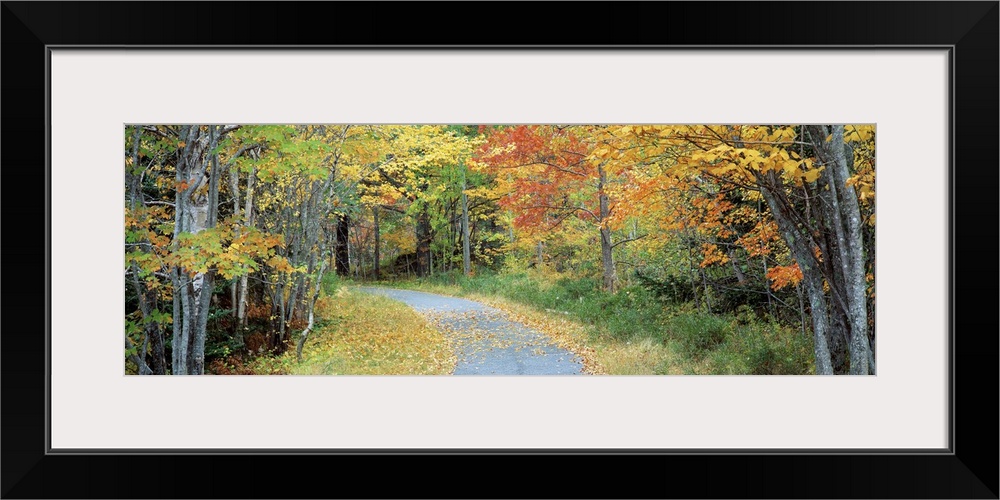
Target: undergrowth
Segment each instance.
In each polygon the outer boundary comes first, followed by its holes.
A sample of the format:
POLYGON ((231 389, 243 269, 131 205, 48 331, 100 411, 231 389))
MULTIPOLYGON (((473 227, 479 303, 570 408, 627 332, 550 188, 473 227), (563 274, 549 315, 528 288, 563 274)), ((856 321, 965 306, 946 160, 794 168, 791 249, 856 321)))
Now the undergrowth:
POLYGON ((478 299, 531 318, 536 322, 549 322, 549 333, 558 336, 561 331, 592 352, 595 373, 648 375, 653 374, 718 374, 741 375, 776 374, 808 374, 813 372, 811 338, 794 328, 760 316, 747 306, 732 313, 713 314, 697 310, 691 303, 671 304, 658 300, 653 291, 640 286, 628 286, 613 294, 600 290, 600 283, 593 279, 549 278, 538 273, 522 272, 506 274, 482 274, 470 277, 457 273, 445 273, 429 278, 391 283, 387 285, 478 299))

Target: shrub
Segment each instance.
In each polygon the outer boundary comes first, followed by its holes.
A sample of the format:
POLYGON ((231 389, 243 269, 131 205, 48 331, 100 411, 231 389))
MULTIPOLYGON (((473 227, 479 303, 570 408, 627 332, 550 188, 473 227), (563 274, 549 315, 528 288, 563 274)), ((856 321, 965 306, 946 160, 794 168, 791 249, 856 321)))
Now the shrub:
POLYGON ((561 296, 570 301, 578 301, 582 298, 585 299, 597 294, 601 285, 596 279, 590 278, 573 279, 563 278, 556 281, 556 286, 561 289, 561 296))
POLYGON ((714 315, 698 313, 691 313, 677 316, 668 321, 668 330, 672 337, 686 354, 697 357, 722 344, 727 338, 731 325, 724 319, 714 315))
POLYGON ((718 373, 766 375, 775 374, 808 374, 813 372, 812 349, 811 340, 797 331, 777 324, 755 321, 737 326, 728 338, 726 343, 710 356, 714 371, 718 373))
POLYGON ((670 304, 677 304, 694 300, 695 297, 692 288, 692 284, 688 279, 672 275, 667 275, 662 278, 658 278, 652 275, 637 269, 634 274, 639 285, 654 295, 658 299, 670 304))

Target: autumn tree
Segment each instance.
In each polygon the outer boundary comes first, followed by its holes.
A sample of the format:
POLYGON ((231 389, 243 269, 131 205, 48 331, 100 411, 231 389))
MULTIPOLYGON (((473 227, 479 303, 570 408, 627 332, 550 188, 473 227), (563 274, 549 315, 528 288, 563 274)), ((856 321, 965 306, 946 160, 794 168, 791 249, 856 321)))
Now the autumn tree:
POLYGON ((504 193, 500 198, 500 205, 514 212, 513 226, 530 236, 557 230, 571 217, 587 221, 598 237, 601 259, 603 285, 606 290, 614 291, 618 279, 613 252, 614 248, 635 238, 614 239, 612 225, 617 203, 611 194, 613 181, 622 173, 620 167, 612 159, 593 152, 605 152, 611 150, 604 142, 604 126, 583 126, 520 125, 489 130, 487 142, 478 149, 473 161, 477 167, 493 174, 504 193))
POLYGON ((874 170, 874 127, 857 125, 683 125, 614 125, 423 126, 341 125, 138 125, 125 127, 125 356, 129 369, 141 374, 204 374, 207 357, 284 351, 294 338, 300 350, 315 324, 314 307, 321 292, 324 273, 381 277, 386 254, 394 264, 391 272, 425 276, 453 270, 470 276, 502 244, 548 272, 599 276, 603 289, 611 294, 634 279, 712 313, 728 312, 739 305, 752 305, 775 318, 780 312, 811 326, 817 373, 874 374, 874 170), (662 269, 666 276, 649 276, 648 269, 662 269))
POLYGON ((782 272, 769 272, 769 277, 787 282, 803 281, 809 300, 813 330, 817 373, 832 374, 847 370, 854 375, 874 373, 872 313, 870 292, 872 253, 873 233, 866 227, 875 224, 869 203, 874 174, 873 146, 874 128, 869 126, 680 126, 620 127, 619 138, 651 144, 648 155, 667 167, 666 171, 681 179, 708 179, 721 188, 757 192, 766 202, 771 217, 794 261, 795 267, 782 272), (839 345, 846 345, 849 359, 842 363, 836 362, 839 345))
MULTIPOLYGON (((139 311, 145 310, 143 324, 171 325, 171 374, 202 374, 204 370, 207 324, 215 280, 218 275, 231 276, 245 271, 249 262, 267 252, 279 242, 249 232, 234 238, 231 223, 219 225, 219 201, 220 179, 237 154, 224 163, 219 156, 220 145, 239 126, 199 125, 176 126, 131 126, 131 157, 126 162, 130 209, 126 213, 126 264, 139 297, 139 311), (164 300, 168 295, 172 301, 170 317, 152 307, 152 292, 161 293, 164 300), (136 177, 144 178, 149 174, 149 193, 139 193, 135 187, 136 177), (169 280, 169 291, 164 291, 164 280, 169 280)), ((143 343, 150 342, 155 366, 160 364, 162 334, 148 327, 143 343)), ((165 369, 139 366, 139 373, 165 373, 165 369)))
POLYGON ((418 276, 428 276, 433 270, 433 243, 437 232, 448 229, 456 218, 453 210, 449 213, 444 209, 463 196, 462 177, 465 172, 465 164, 477 140, 471 134, 460 134, 456 127, 432 126, 379 126, 376 132, 383 141, 381 160, 377 162, 362 183, 364 187, 364 204, 386 210, 401 211, 413 220, 416 244, 415 261, 418 276))
POLYGON ((278 348, 287 337, 286 325, 296 315, 310 318, 324 268, 325 237, 331 200, 335 199, 333 185, 348 127, 314 129, 310 127, 186 125, 182 126, 138 126, 128 129, 131 137, 126 165, 127 231, 126 274, 135 289, 142 328, 142 347, 126 335, 126 353, 141 373, 167 373, 158 363, 164 343, 161 327, 171 323, 174 329, 170 338, 172 374, 204 374, 208 319, 215 301, 215 282, 219 279, 229 282, 230 308, 236 312, 232 337, 241 348, 250 286, 246 278, 255 273, 273 312, 269 346, 278 348), (171 298, 169 317, 155 306, 171 298), (151 364, 144 361, 148 343, 152 354, 151 364), (145 178, 147 193, 136 187, 145 178))

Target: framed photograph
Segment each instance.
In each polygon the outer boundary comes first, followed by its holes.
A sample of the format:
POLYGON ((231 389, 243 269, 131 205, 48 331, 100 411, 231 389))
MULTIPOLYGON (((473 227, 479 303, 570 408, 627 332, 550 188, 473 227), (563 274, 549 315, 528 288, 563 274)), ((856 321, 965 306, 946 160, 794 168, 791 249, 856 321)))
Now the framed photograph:
MULTIPOLYGON (((554 3, 552 13, 515 4, 3 2, 4 160, 8 191, 8 332, 3 338, 3 497, 301 497, 320 487, 332 497, 480 496, 437 485, 420 465, 482 477, 486 468, 508 479, 489 482, 488 496, 725 497, 899 497, 998 498, 996 427, 975 422, 997 422, 996 260, 992 257, 997 234, 998 2, 580 4, 578 13, 554 3), (315 124, 370 124, 367 134, 407 135, 410 129, 387 130, 389 125, 623 124, 630 134, 673 134, 664 125, 791 124, 787 125, 852 124, 858 140, 870 132, 878 165, 870 216, 877 266, 870 275, 879 295, 871 327, 880 333, 868 376, 636 375, 581 377, 316 376, 294 377, 139 377, 124 373, 151 371, 145 357, 123 358, 122 334, 130 327, 122 283, 123 153, 145 133, 187 146, 170 124, 205 124, 206 138, 234 163, 249 147, 217 141, 235 126, 310 124, 294 134, 338 133, 315 124), (523 481, 507 481, 550 458, 602 470, 525 493, 523 481), (563 38, 559 43, 504 35, 528 26, 563 38), (362 484, 355 479, 374 467, 393 477, 382 484, 362 484), (297 471, 318 467, 335 469, 333 484, 297 471), (466 25, 478 32, 478 40, 446 35, 466 25), (598 31, 591 38, 570 35, 584 24, 598 31)), ((386 174, 384 184, 403 197, 407 191, 386 174)))

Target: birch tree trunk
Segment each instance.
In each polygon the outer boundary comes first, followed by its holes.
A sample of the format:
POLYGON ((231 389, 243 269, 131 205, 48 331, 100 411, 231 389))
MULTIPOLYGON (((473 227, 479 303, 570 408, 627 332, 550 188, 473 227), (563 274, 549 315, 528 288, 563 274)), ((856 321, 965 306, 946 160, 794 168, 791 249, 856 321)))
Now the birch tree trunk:
MULTIPOLYGON (((234 338, 240 349, 243 345, 242 330, 240 326, 238 307, 240 280, 233 280, 230 286, 230 302, 232 305, 232 316, 234 320, 234 338)), ((237 168, 230 168, 228 172, 229 176, 229 185, 232 201, 233 216, 237 221, 240 217, 240 205, 239 174, 237 168)), ((234 224, 234 239, 238 239, 241 234, 241 229, 239 224, 234 224)))
MULTIPOLYGON (((254 210, 253 206, 254 194, 254 188, 256 177, 256 171, 254 167, 251 167, 247 178, 247 190, 243 213, 243 223, 244 227, 253 227, 254 223, 254 210)), ((248 297, 248 273, 244 273, 240 278, 239 285, 239 296, 237 302, 237 313, 240 335, 242 339, 242 329, 246 327, 246 317, 248 297)))
MULTIPOLYGON (((175 197, 175 213, 174 246, 178 245, 179 236, 186 233, 195 234, 214 226, 214 220, 210 220, 211 202, 217 200, 218 181, 209 182, 209 151, 215 147, 215 132, 209 132, 209 128, 196 125, 180 126, 180 143, 175 179, 179 185, 175 197)), ((179 298, 180 308, 175 310, 174 332, 172 372, 176 375, 203 373, 205 333, 213 281, 213 272, 199 272, 175 266, 173 272, 174 295, 179 298)))

